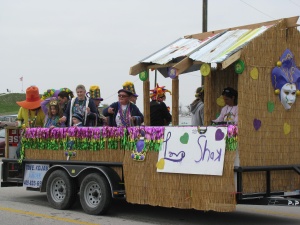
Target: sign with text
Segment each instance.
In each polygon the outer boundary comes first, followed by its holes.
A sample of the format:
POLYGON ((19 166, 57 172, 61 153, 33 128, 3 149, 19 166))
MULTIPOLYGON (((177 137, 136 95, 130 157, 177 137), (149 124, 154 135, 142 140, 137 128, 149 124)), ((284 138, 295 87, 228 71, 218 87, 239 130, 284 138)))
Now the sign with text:
POLYGON ((10 128, 8 130, 9 139, 8 139, 10 147, 11 146, 17 146, 19 142, 21 133, 23 131, 20 129, 16 129, 18 128, 14 129, 10 128))
POLYGON ((26 164, 25 167, 25 172, 24 177, 23 186, 27 187, 38 188, 41 186, 44 175, 45 175, 49 168, 49 165, 45 164, 26 164))
POLYGON ((164 141, 160 150, 157 165, 157 172, 174 173, 194 174, 217 175, 223 175, 223 169, 225 153, 225 140, 227 132, 227 127, 201 127, 199 130, 198 127, 166 127, 164 134, 164 141))

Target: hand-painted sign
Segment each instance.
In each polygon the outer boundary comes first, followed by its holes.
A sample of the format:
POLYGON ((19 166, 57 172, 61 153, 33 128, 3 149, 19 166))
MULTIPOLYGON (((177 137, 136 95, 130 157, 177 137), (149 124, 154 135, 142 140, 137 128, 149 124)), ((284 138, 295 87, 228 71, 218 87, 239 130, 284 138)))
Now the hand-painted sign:
POLYGON ((157 172, 195 174, 216 175, 222 175, 225 153, 225 140, 227 132, 227 127, 207 127, 206 131, 201 130, 199 133, 197 127, 165 127, 164 141, 158 157, 157 172))

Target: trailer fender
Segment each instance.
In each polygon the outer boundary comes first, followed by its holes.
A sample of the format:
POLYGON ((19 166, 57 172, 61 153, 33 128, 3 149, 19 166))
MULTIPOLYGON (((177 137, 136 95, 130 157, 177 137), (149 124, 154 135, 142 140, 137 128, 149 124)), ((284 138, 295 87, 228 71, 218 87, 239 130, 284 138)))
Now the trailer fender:
POLYGON ((46 184, 49 177, 52 172, 56 170, 62 170, 66 171, 69 175, 70 177, 75 178, 79 178, 84 177, 88 174, 96 171, 103 175, 106 179, 109 185, 111 190, 112 196, 113 197, 114 190, 123 190, 121 178, 119 176, 112 168, 104 166, 94 166, 74 165, 54 165, 48 170, 43 178, 42 184, 40 189, 41 193, 46 191, 46 184))

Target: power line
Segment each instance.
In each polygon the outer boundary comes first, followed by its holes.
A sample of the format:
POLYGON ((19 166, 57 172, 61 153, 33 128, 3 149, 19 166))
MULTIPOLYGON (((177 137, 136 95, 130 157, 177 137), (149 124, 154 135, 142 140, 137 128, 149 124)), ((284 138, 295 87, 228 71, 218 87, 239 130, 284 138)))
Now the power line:
POLYGON ((239 0, 242 2, 252 8, 259 12, 272 19, 276 19, 270 16, 258 9, 251 5, 247 3, 242 0, 239 0))
POLYGON ((300 5, 295 3, 296 2, 294 2, 290 0, 290 2, 294 4, 300 8, 300 5))

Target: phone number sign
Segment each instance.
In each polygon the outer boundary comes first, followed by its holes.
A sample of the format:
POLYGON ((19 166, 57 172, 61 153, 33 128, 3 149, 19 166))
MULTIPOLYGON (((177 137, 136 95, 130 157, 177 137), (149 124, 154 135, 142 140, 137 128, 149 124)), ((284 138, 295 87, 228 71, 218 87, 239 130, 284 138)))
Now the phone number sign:
POLYGON ((38 188, 41 186, 43 178, 48 170, 49 169, 49 165, 45 164, 26 164, 25 167, 25 171, 24 175, 23 186, 27 187, 38 188))

